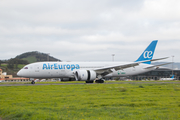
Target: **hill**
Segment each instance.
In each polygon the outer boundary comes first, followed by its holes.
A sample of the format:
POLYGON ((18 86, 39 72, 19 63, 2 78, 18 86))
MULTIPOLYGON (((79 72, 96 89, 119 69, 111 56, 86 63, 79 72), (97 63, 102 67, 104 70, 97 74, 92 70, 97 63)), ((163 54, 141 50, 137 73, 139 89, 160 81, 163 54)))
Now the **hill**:
POLYGON ((8 73, 9 74, 15 76, 13 77, 17 77, 16 73, 22 68, 24 67, 24 65, 35 62, 48 61, 62 61, 58 59, 48 55, 48 54, 37 52, 39 51, 33 51, 31 52, 27 52, 17 56, 14 58, 13 58, 6 60, 0 60, 0 69, 4 70, 3 71, 8 73))
POLYGON ((49 61, 62 61, 58 59, 48 55, 49 54, 42 53, 37 51, 33 51, 31 52, 27 52, 17 56, 15 58, 23 60, 26 60, 30 63, 36 62, 49 61))

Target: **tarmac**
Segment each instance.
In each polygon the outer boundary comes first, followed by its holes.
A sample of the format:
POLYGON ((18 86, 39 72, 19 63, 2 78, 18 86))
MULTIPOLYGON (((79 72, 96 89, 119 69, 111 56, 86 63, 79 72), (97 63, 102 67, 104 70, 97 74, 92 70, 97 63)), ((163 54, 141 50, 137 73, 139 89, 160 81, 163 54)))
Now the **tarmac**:
POLYGON ((49 83, 45 84, 47 83, 41 84, 43 83, 29 84, 31 83, 27 84, 28 83, 24 84, 3 84, 5 83, 1 84, 0 82, 0 86, 32 86, 47 85, 85 85, 100 84, 180 84, 180 82, 176 81, 178 82, 114 82, 110 83, 112 82, 98 83, 49 83))

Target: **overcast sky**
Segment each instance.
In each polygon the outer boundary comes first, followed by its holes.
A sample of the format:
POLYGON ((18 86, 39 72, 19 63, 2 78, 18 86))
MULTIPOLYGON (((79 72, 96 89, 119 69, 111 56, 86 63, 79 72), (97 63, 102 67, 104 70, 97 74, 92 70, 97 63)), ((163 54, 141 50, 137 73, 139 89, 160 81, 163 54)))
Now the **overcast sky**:
MULTIPOLYGON (((180 62, 180 0, 0 0, 0 60, 13 58, 25 52, 36 51, 47 53, 54 57, 64 61, 112 61, 112 54, 115 54, 115 61, 135 61, 149 44, 153 40, 159 40, 156 49, 154 56, 154 58, 158 58, 175 55, 174 60, 176 62, 180 62)), ((163 61, 172 61, 172 57, 163 61)))

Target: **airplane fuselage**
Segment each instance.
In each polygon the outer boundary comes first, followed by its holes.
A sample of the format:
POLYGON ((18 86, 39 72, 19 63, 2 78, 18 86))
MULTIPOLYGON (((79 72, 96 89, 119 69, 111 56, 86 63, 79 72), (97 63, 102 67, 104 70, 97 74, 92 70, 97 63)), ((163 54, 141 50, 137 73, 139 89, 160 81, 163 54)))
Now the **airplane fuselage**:
MULTIPOLYGON (((33 63, 25 66, 23 69, 18 72, 18 76, 24 75, 23 76, 23 77, 36 78, 74 78, 74 75, 75 71, 80 70, 95 70, 95 69, 107 67, 115 65, 120 65, 127 64, 127 62, 36 62, 38 63, 33 63)), ((149 64, 145 64, 141 63, 139 66, 131 67, 124 69, 120 70, 116 70, 112 69, 113 72, 103 77, 115 77, 128 76, 142 73, 150 71, 155 69, 156 68, 146 69, 143 68, 150 66, 153 66, 149 64)))

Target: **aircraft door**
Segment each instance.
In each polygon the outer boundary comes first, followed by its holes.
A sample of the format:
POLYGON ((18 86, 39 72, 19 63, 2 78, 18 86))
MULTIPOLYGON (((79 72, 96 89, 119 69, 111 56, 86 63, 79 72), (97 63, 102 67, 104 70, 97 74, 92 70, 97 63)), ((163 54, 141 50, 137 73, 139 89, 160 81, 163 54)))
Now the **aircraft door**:
POLYGON ((40 72, 40 68, 37 64, 36 66, 35 64, 34 69, 36 73, 39 72, 40 72))

